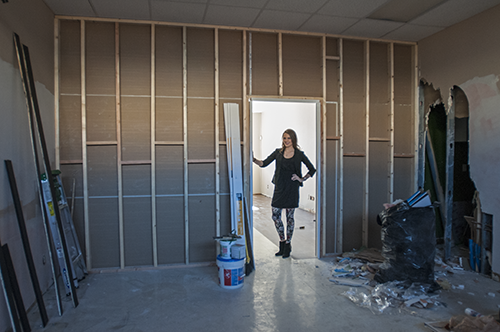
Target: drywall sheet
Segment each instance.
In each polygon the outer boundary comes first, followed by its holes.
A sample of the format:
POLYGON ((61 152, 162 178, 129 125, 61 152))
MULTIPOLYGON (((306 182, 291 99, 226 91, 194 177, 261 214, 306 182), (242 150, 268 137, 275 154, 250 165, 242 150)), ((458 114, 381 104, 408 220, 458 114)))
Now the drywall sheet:
MULTIPOLYGON (((338 119, 339 116, 338 111, 338 105, 336 104, 327 104, 326 107, 326 136, 328 137, 332 137, 339 136, 338 119)), ((331 152, 327 149, 328 153, 330 153, 331 152)))
POLYGON ((182 27, 170 27, 161 25, 157 25, 155 28, 156 43, 155 44, 155 73, 156 85, 155 87, 157 96, 173 96, 182 97, 182 87, 183 73, 182 69, 183 57, 183 46, 182 27))
POLYGON ((251 95, 279 95, 278 56, 278 35, 269 33, 253 33, 252 31, 249 43, 251 39, 251 44, 249 48, 251 55, 251 95))
POLYGON ((151 197, 124 196, 123 204, 124 238, 125 266, 130 266, 153 265, 152 227, 151 216, 151 197))
MULTIPOLYGON (((389 139, 390 129, 390 113, 391 109, 390 104, 390 83, 389 52, 389 47, 387 43, 370 42, 370 65, 369 79, 370 95, 369 94, 370 129, 369 138, 385 138, 389 139)), ((383 154, 384 159, 388 158, 388 154, 383 154)))
MULTIPOLYGON (((397 155, 399 153, 408 155, 414 153, 413 137, 414 129, 414 116, 413 109, 412 105, 397 105, 394 109, 394 151, 397 155)), ((411 176, 411 173, 406 175, 411 176)))
POLYGON ((219 30, 219 93, 222 98, 242 98, 243 90, 243 41, 243 34, 241 31, 229 30, 219 30))
POLYGON ((88 160, 87 164, 88 174, 88 192, 89 196, 111 196, 116 197, 118 193, 117 158, 116 160, 117 150, 116 146, 89 146, 87 149, 88 160))
POLYGON ((228 170, 227 155, 227 150, 226 145, 220 145, 219 148, 219 169, 220 189, 220 193, 229 195, 230 191, 229 176, 228 170))
POLYGON ((101 268, 120 267, 120 261, 119 227, 118 216, 118 199, 116 196, 107 198, 89 198, 89 226, 90 248, 91 260, 92 264, 91 268, 101 268))
MULTIPOLYGON (((500 216, 500 208, 499 191, 500 175, 499 171, 500 165, 499 153, 500 147, 499 131, 500 115, 498 108, 500 104, 500 92, 498 89, 498 77, 495 75, 489 75, 484 77, 477 77, 459 85, 469 99, 470 115, 469 119, 470 141, 470 173, 476 187, 480 194, 481 206, 483 212, 493 215, 494 220, 493 231, 493 244, 492 253, 499 253, 498 228, 498 221, 494 221, 500 216)), ((492 270, 498 275, 499 258, 493 255, 492 270)))
MULTIPOLYGON (((223 235, 227 235, 231 234, 231 208, 230 195, 228 194, 223 194, 221 195, 220 196, 220 234, 223 235)), ((250 214, 252 213, 251 208, 249 205, 248 208, 251 209, 247 212, 250 214)), ((250 204, 250 202, 248 198, 246 203, 250 204)))
POLYGON ((339 141, 335 140, 329 140, 326 144, 326 167, 325 171, 326 181, 325 188, 326 186, 325 195, 326 204, 325 207, 325 221, 326 249, 326 253, 335 253, 336 234, 337 226, 336 222, 339 210, 338 201, 339 190, 337 181, 339 169, 339 156, 338 158, 339 141))
POLYGON ((183 102, 181 97, 161 98, 157 97, 155 103, 156 103, 155 116, 155 127, 156 141, 172 141, 176 142, 183 141, 183 102))
POLYGON ((132 24, 120 24, 119 29, 120 36, 119 40, 120 44, 120 88, 122 96, 135 95, 149 96, 151 93, 151 29, 150 25, 132 24))
POLYGON ((213 99, 199 99, 189 98, 187 107, 188 111, 187 139, 188 141, 188 159, 215 159, 215 107, 213 99))
POLYGON ((99 94, 116 95, 115 82, 115 27, 114 23, 96 22, 88 22, 85 26, 85 48, 86 53, 85 62, 85 74, 86 90, 87 94, 99 94))
POLYGON ((85 253, 85 227, 83 218, 84 214, 83 209, 83 189, 82 164, 76 165, 61 165, 60 170, 64 189, 70 208, 74 205, 73 220, 79 242, 82 252, 85 253), (73 181, 75 181, 75 189, 73 193, 73 181), (75 201, 73 204, 72 197, 75 196, 75 201))
POLYGON ((343 133, 344 139, 344 153, 366 153, 366 122, 365 118, 366 110, 366 106, 367 105, 355 102, 345 102, 344 103, 343 123, 344 127, 343 133))
POLYGON ((153 265, 152 223, 151 212, 151 174, 150 165, 124 165, 122 174, 123 182, 123 210, 124 232, 125 266, 149 265, 153 265))
POLYGON ((215 163, 207 163, 205 164, 188 164, 188 191, 190 195, 207 194, 215 194, 215 163))
POLYGON ((344 116, 343 120, 344 130, 344 153, 365 153, 366 136, 365 134, 367 129, 365 119, 366 106, 365 99, 365 81, 366 77, 365 68, 365 63, 364 59, 365 55, 364 43, 360 41, 345 40, 344 45, 343 65, 344 71, 344 116))
POLYGON ((60 110, 59 115, 59 122, 60 130, 59 128, 60 142, 60 154, 62 160, 82 160, 82 141, 81 126, 82 128, 81 119, 81 100, 80 96, 72 96, 62 95, 59 99, 60 110))
POLYGON ((370 142, 369 149, 369 191, 368 214, 368 246, 371 248, 376 248, 381 249, 382 245, 381 238, 381 227, 376 223, 377 216, 383 209, 383 204, 388 202, 389 192, 390 192, 389 183, 389 160, 390 142, 370 142))
POLYGON ((121 132, 122 144, 122 161, 145 160, 150 160, 151 128, 151 122, 150 97, 121 97, 121 122, 122 128, 121 132))
POLYGON ((326 95, 325 97, 327 101, 339 101, 339 61, 333 60, 326 60, 326 95))
POLYGON ((71 20, 71 21, 62 20, 60 23, 60 35, 59 74, 59 85, 61 94, 81 94, 81 61, 80 38, 80 22, 71 20))
POLYGON ((361 248, 362 242, 362 231, 363 209, 364 177, 360 174, 364 174, 365 164, 366 163, 365 158, 357 157, 344 157, 344 166, 343 176, 344 174, 343 193, 343 250, 348 251, 361 248))
POLYGON ((124 197, 127 196, 151 196, 151 169, 150 165, 122 165, 123 193, 124 197))
POLYGON ((183 158, 183 145, 177 146, 156 146, 156 170, 155 174, 156 182, 156 196, 169 195, 184 195, 184 183, 183 179, 184 175, 183 167, 184 163, 183 158))
POLYGON ((158 259, 158 264, 181 264, 185 262, 185 248, 184 225, 184 196, 178 196, 176 197, 170 196, 156 198, 157 247, 158 259))
POLYGON ((412 51, 413 47, 409 45, 394 44, 394 94, 395 104, 413 104, 412 97, 413 99, 413 62, 412 51))
POLYGON ((326 40, 326 55, 329 56, 339 56, 339 50, 338 43, 338 39, 336 38, 327 37, 326 40))
POLYGON ((214 29, 187 28, 187 93, 189 97, 208 97, 213 98, 215 89, 214 62, 214 29))
POLYGON ((394 158, 394 199, 405 199, 414 193, 414 180, 413 176, 414 162, 413 158, 394 158))
POLYGON ((287 96, 296 96, 317 97, 322 96, 323 91, 322 54, 322 39, 318 37, 294 35, 283 34, 282 38, 283 78, 283 94, 287 96))
POLYGON ((117 141, 116 126, 116 98, 113 96, 87 96, 86 112, 87 116, 86 118, 87 122, 87 141, 117 141))
POLYGON ((190 196, 188 201, 189 209, 189 244, 190 248, 189 253, 189 261, 193 263, 200 262, 214 261, 216 257, 216 246, 212 236, 216 236, 215 217, 215 198, 214 194, 209 196, 190 196))

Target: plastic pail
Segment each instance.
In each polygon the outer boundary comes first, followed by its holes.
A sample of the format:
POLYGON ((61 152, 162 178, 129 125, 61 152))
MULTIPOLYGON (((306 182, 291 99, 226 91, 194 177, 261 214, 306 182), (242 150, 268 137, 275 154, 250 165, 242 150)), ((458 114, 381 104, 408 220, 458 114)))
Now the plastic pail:
POLYGON ((231 247, 234 241, 230 240, 220 240, 220 256, 224 259, 230 259, 231 257, 231 247))
POLYGON ((230 289, 234 289, 239 288, 243 286, 244 276, 244 270, 245 258, 239 259, 225 259, 218 255, 217 260, 219 283, 222 288, 230 289))

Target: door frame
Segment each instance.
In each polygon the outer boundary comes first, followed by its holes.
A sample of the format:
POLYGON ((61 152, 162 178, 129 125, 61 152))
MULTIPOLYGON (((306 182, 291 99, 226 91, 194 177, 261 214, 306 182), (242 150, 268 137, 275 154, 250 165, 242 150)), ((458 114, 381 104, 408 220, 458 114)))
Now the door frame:
POLYGON ((249 161, 249 206, 251 211, 250 216, 250 238, 253 246, 253 212, 251 208, 253 205, 253 169, 252 164, 253 142, 253 101, 289 103, 304 103, 315 104, 316 112, 315 130, 316 148, 316 159, 315 161, 316 170, 315 182, 316 180, 315 207, 316 224, 315 235, 315 258, 321 258, 322 249, 324 245, 323 229, 324 225, 324 214, 322 209, 323 205, 324 192, 323 169, 323 165, 325 158, 326 137, 321 134, 325 132, 322 127, 326 124, 326 117, 323 106, 324 102, 321 98, 304 98, 282 97, 269 97, 249 96, 248 100, 249 106, 249 147, 248 151, 249 155, 247 157, 249 161))

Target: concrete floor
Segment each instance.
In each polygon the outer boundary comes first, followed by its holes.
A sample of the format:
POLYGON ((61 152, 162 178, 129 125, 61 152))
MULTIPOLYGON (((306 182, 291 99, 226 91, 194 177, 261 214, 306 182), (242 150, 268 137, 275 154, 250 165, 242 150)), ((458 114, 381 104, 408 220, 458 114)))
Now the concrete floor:
POLYGON ((221 288, 218 284, 217 266, 173 267, 150 270, 128 271, 91 274, 81 281, 78 293, 80 304, 74 309, 69 297, 64 298, 64 312, 62 316, 58 316, 54 290, 50 288, 45 295, 45 302, 50 320, 47 327, 42 328, 36 305, 28 312, 33 331, 165 331, 346 331, 431 331, 423 325, 429 321, 447 321, 451 316, 463 314, 465 308, 470 307, 485 314, 496 313, 500 302, 500 284, 478 274, 470 272, 443 275, 452 285, 463 285, 464 289, 453 289, 439 292, 439 301, 446 303, 446 307, 397 311, 375 315, 370 310, 358 306, 342 294, 350 288, 329 282, 332 271, 332 261, 327 259, 284 259, 273 256, 277 248, 276 241, 271 241, 259 231, 254 228, 254 238, 256 270, 246 277, 242 288, 231 290, 221 288), (487 294, 494 293, 496 297, 487 294))
MULTIPOLYGON (((294 233, 292 239, 292 251, 291 256, 296 259, 311 258, 316 257, 315 252, 315 237, 316 227, 315 214, 297 208, 294 215, 295 223, 294 233)), ((271 203, 271 198, 258 194, 253 195, 253 218, 254 228, 256 229, 272 242, 278 245, 279 237, 272 220, 271 203)), ((285 211, 282 214, 282 220, 286 226, 286 220, 285 211)))

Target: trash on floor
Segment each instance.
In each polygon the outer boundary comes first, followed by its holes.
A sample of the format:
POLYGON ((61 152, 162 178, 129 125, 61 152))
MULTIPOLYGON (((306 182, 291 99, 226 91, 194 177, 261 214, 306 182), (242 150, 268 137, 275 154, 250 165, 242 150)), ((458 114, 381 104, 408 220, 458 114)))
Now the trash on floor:
POLYGON ((444 306, 446 305, 438 301, 438 295, 428 295, 433 285, 428 285, 415 283, 408 285, 408 283, 396 281, 376 285, 368 294, 368 290, 352 287, 342 294, 358 305, 369 309, 375 314, 379 314, 383 313, 389 308, 395 309, 399 312, 411 306, 424 309, 428 309, 439 306, 444 306))
POLYGON ((450 331, 457 332, 496 332, 500 331, 500 324, 497 319, 498 315, 488 315, 484 316, 469 308, 465 310, 466 315, 454 316, 449 319, 449 321, 431 322, 426 322, 425 326, 436 332, 450 331))

